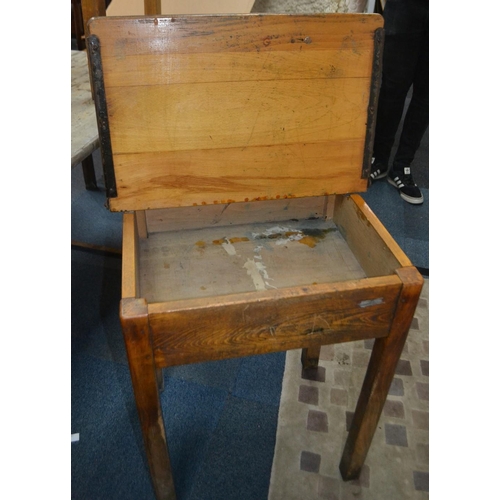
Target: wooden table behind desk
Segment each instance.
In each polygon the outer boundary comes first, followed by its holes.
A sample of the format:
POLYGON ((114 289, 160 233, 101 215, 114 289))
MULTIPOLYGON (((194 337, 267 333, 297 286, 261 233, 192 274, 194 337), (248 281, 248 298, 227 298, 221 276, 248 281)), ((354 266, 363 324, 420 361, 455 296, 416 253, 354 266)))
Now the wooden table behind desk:
POLYGON ((90 86, 87 58, 87 51, 71 51, 71 149, 71 166, 73 167, 87 158, 95 150, 99 147, 99 142, 95 109, 90 86))

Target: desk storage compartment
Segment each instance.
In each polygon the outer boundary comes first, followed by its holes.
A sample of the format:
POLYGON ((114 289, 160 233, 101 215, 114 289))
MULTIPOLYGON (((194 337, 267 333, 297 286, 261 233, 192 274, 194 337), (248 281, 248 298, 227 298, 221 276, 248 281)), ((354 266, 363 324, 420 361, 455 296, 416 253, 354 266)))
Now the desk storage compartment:
POLYGON ((411 264, 362 199, 355 195, 267 203, 268 210, 249 204, 238 207, 198 208, 171 210, 169 215, 155 212, 124 215, 123 297, 141 298, 147 302, 156 363, 169 366, 206 360, 298 348, 388 335, 402 284, 395 271, 411 264), (152 230, 146 237, 139 237, 140 216, 152 230), (262 218, 268 221, 240 223, 242 211, 252 220, 262 218), (191 225, 190 229, 175 229, 175 223, 182 226, 191 225))

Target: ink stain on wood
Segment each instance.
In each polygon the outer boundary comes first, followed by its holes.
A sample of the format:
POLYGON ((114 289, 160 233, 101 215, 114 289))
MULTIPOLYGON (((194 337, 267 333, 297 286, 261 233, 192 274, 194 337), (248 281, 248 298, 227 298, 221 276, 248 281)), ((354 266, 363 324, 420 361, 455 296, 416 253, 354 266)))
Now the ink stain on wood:
POLYGON ((297 241, 308 246, 313 249, 319 241, 324 239, 328 233, 333 232, 331 231, 336 231, 336 228, 329 228, 325 229, 305 229, 301 230, 305 236, 297 241))
POLYGON ((313 248, 316 246, 317 242, 318 241, 314 238, 309 236, 306 236, 297 241, 300 241, 298 242, 304 244, 311 248, 313 248))
POLYGON ((302 244, 309 246, 310 248, 314 248, 319 242, 325 238, 327 234, 333 231, 337 231, 337 228, 317 229, 313 229, 305 228, 303 229, 289 230, 277 227, 260 234, 254 234, 254 239, 264 239, 277 240, 276 245, 282 245, 289 242, 297 241, 302 244))

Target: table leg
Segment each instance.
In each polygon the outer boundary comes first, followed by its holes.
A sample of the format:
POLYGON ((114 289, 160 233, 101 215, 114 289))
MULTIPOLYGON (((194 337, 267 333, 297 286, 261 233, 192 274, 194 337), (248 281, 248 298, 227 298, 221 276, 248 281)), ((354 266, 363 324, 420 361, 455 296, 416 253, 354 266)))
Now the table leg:
POLYGON ((302 349, 301 360, 303 369, 306 370, 317 369, 318 367, 320 352, 321 347, 320 345, 302 349))
POLYGON ((348 437, 344 449, 339 469, 344 480, 349 480, 358 478, 377 427, 396 368, 408 334, 423 284, 423 278, 414 267, 401 269, 396 271, 403 283, 402 288, 389 335, 383 338, 378 338, 375 342, 367 371, 358 401, 348 437))
POLYGON ((176 496, 172 476, 166 436, 157 383, 157 369, 155 365, 149 326, 147 305, 145 299, 125 298, 121 302, 120 318, 125 342, 136 403, 140 421, 152 480, 157 500, 175 500, 176 496))
POLYGON ((162 368, 156 368, 156 375, 157 379, 158 389, 160 393, 164 391, 165 384, 164 383, 164 369, 162 368))
POLYGON ((87 190, 98 190, 97 185, 94 166, 93 161, 92 154, 82 160, 82 167, 85 184, 87 190))

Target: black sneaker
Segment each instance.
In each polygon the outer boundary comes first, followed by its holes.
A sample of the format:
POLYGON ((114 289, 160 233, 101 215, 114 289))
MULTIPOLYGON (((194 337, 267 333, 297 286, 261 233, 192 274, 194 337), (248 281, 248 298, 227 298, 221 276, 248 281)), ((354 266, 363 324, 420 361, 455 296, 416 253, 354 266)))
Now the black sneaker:
POLYGON ((400 196, 409 203, 414 204, 422 204, 424 200, 421 191, 415 183, 412 177, 410 168, 406 167, 403 172, 399 171, 391 171, 388 177, 388 182, 399 190, 400 196))
POLYGON ((377 162, 375 158, 372 158, 371 170, 370 177, 371 182, 381 179, 387 176, 388 172, 388 166, 380 162, 377 162))

